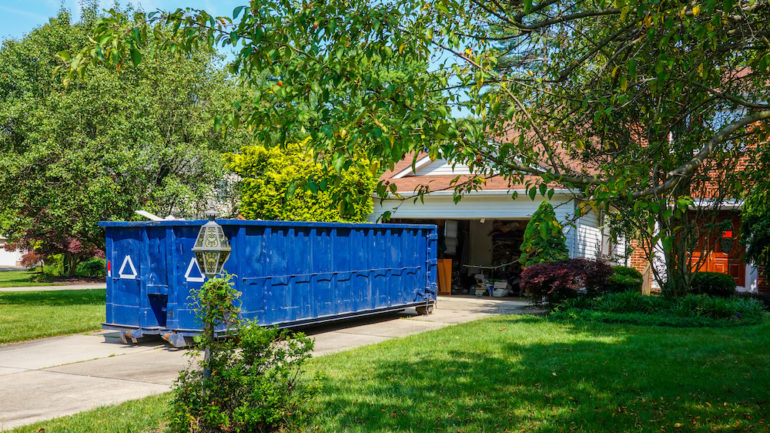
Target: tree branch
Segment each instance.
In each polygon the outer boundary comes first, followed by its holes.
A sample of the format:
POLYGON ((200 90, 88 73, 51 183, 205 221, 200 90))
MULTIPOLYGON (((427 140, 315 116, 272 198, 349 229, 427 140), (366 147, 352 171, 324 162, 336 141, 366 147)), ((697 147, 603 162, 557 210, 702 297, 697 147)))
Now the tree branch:
POLYGON ((691 82, 696 86, 706 90, 710 93, 719 97, 749 108, 758 109, 770 109, 770 104, 764 104, 748 101, 742 98, 741 98, 721 92, 704 85, 697 82, 691 82))
POLYGON ((697 155, 688 162, 678 168, 667 173, 667 180, 661 184, 643 191, 638 192, 631 194, 635 198, 642 197, 664 191, 676 185, 681 177, 689 175, 699 167, 711 154, 718 145, 722 143, 735 131, 743 127, 765 119, 770 119, 770 110, 762 110, 744 117, 732 124, 722 129, 703 146, 697 155))

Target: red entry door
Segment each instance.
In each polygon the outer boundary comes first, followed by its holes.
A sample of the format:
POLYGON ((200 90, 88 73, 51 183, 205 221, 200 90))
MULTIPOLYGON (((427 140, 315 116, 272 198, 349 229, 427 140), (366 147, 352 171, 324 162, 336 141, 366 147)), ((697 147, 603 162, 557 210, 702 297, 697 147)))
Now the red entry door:
MULTIPOLYGON (((740 230, 740 221, 738 216, 733 216, 724 218, 732 222, 731 227, 709 237, 705 252, 706 256, 697 271, 717 272, 731 275, 735 279, 737 286, 745 286, 745 264, 743 260, 744 251, 737 238, 738 231, 740 230)), ((692 261, 694 265, 698 263, 702 252, 694 252, 692 261)))

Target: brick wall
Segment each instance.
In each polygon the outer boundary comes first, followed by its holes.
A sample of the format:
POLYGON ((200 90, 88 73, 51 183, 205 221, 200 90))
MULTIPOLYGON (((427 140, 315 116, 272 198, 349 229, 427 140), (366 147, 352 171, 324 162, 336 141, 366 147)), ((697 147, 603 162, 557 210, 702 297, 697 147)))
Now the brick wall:
MULTIPOLYGON (((691 195, 695 198, 711 198, 718 197, 724 193, 719 190, 724 187, 721 183, 729 173, 725 173, 723 168, 716 167, 712 164, 706 164, 700 170, 708 170, 708 177, 712 180, 694 185, 691 191, 691 195)), ((752 163, 751 159, 756 156, 752 153, 744 153, 737 160, 733 168, 730 169, 730 173, 740 172, 750 168, 752 163)))
POLYGON ((644 251, 639 240, 632 239, 630 243, 630 247, 634 250, 629 258, 629 266, 639 271, 640 272, 644 272, 648 264, 648 260, 646 259, 644 251))

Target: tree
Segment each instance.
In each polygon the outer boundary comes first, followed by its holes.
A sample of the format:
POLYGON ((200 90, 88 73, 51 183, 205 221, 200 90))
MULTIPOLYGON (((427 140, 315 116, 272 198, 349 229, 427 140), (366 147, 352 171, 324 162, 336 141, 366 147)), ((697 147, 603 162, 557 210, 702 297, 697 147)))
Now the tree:
POLYGON ((227 155, 227 168, 233 171, 242 178, 240 187, 241 197, 239 210, 240 214, 250 219, 310 221, 332 222, 336 221, 353 222, 363 222, 373 209, 372 198, 377 177, 368 170, 357 170, 355 166, 342 172, 342 182, 335 185, 328 185, 321 165, 314 160, 312 152, 307 150, 307 140, 300 143, 288 144, 282 149, 255 145, 242 148, 240 153, 227 155), (347 207, 335 201, 336 196, 347 201, 347 207))
POLYGON ((753 178, 754 182, 752 188, 748 189, 742 209, 741 230, 742 243, 747 246, 746 261, 758 265, 766 277, 770 279, 770 149, 766 144, 762 149, 759 158, 755 161, 756 167, 753 178))
MULTIPOLYGON (((619 216, 641 236, 649 257, 660 244, 665 254, 665 272, 655 270, 655 278, 675 296, 684 293, 688 285, 691 251, 704 234, 690 229, 691 208, 703 208, 692 197, 716 184, 722 191, 708 198, 712 208, 719 209, 724 198, 735 195, 745 181, 735 169, 740 158, 753 155, 751 145, 766 139, 770 112, 765 96, 770 75, 769 27, 770 5, 767 0, 707 2, 636 0, 581 2, 557 0, 499 2, 495 0, 394 0, 381 2, 337 0, 310 2, 270 0, 234 9, 233 17, 212 17, 205 12, 190 9, 130 17, 115 12, 96 26, 95 44, 76 54, 68 64, 72 76, 82 74, 92 62, 105 61, 119 66, 137 58, 150 38, 168 49, 188 52, 209 45, 235 46, 239 50, 232 70, 245 81, 254 82, 258 72, 269 77, 252 101, 241 104, 231 120, 244 120, 265 145, 280 144, 288 134, 310 134, 316 154, 337 171, 358 164, 360 154, 388 169, 407 154, 427 151, 429 155, 468 164, 474 174, 456 180, 458 195, 479 187, 487 176, 500 175, 517 183, 534 174, 543 181, 530 184, 528 194, 552 195, 555 184, 571 189, 587 206, 619 209, 619 216), (381 72, 399 70, 408 60, 426 66, 383 81, 381 72), (159 29, 171 29, 174 38, 156 38, 159 29), (453 116, 458 106, 476 121, 453 116)), ((376 189, 384 195, 385 184, 376 189)))
POLYGON ((97 254, 104 246, 103 232, 96 226, 99 220, 134 220, 134 210, 143 209, 160 214, 195 214, 203 207, 223 173, 222 152, 235 150, 240 137, 234 128, 226 138, 214 128, 215 117, 227 110, 236 90, 225 74, 216 69, 214 55, 203 52, 192 54, 186 58, 177 58, 165 52, 147 53, 141 67, 119 73, 110 67, 95 67, 87 78, 65 86, 56 53, 66 50, 77 50, 88 42, 96 18, 94 6, 84 14, 86 22, 73 24, 65 10, 20 40, 5 40, 0 51, 0 229, 14 246, 46 255, 61 254, 65 255, 65 267, 71 274, 79 261, 97 254))
POLYGON ((546 201, 543 201, 527 224, 521 246, 521 255, 519 260, 524 268, 538 263, 563 261, 569 259, 569 251, 566 245, 566 238, 557 219, 552 205, 546 201))

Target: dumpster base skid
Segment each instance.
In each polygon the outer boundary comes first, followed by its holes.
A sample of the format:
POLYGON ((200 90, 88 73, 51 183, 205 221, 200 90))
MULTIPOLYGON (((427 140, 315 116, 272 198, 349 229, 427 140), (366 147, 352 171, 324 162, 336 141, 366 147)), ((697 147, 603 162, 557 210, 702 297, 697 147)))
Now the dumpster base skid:
MULTIPOLYGON (((106 330, 120 331, 120 340, 125 344, 136 344, 140 338, 153 335, 159 336, 174 347, 179 348, 186 347, 196 335, 200 335, 200 330, 190 329, 170 329, 155 327, 149 328, 131 327, 131 326, 103 323, 102 328, 106 330)), ((296 321, 263 325, 267 326, 276 326, 280 328, 290 329, 299 328, 352 319, 379 315, 401 311, 411 307, 415 307, 419 315, 430 314, 433 310, 436 300, 431 300, 395 306, 331 316, 321 317, 296 321)))

